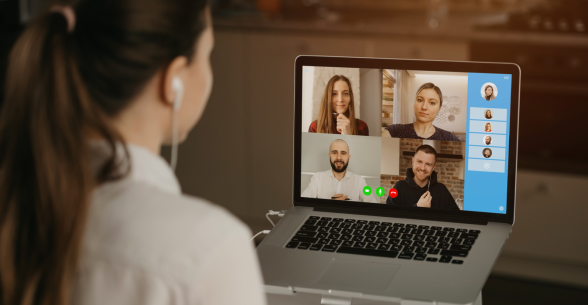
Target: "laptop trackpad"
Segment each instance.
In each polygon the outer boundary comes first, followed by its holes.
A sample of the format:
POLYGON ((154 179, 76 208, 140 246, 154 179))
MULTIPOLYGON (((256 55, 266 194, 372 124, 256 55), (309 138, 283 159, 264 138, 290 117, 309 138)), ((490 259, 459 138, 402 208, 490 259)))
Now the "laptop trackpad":
POLYGON ((330 286, 338 286, 354 288, 365 288, 379 290, 385 290, 389 285, 391 281, 399 269, 401 265, 343 260, 334 259, 325 270, 319 278, 318 283, 330 286))

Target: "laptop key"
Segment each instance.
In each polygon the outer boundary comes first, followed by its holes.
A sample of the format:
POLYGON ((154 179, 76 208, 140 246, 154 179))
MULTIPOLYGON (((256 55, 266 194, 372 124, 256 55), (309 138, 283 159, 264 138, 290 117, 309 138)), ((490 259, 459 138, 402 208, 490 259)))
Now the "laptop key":
POLYGON ((345 241, 340 245, 343 247, 352 247, 354 244, 354 242, 350 241, 345 241))
POLYGON ((390 250, 392 251, 396 251, 400 252, 401 251, 403 247, 399 245, 390 245, 390 250))
POLYGON ((291 240, 291 242, 305 242, 316 243, 318 240, 318 238, 308 237, 304 237, 294 236, 291 240))
POLYGON ((305 250, 307 249, 313 244, 309 243, 300 243, 300 245, 296 248, 299 249, 305 250))
POLYGON ((317 233, 319 234, 315 237, 320 238, 329 238, 327 237, 331 234, 327 233, 317 233))
POLYGON ((399 239, 401 238, 402 234, 398 233, 391 233, 388 237, 388 238, 399 239))
POLYGON ((440 254, 443 255, 449 256, 466 257, 469 253, 469 251, 465 251, 447 250, 442 250, 440 254))
POLYGON ((329 222, 327 226, 330 227, 334 228, 338 228, 339 227, 341 223, 340 222, 336 222, 333 221, 329 222))
POLYGON ((475 242, 475 240, 473 239, 465 239, 463 242, 464 245, 470 245, 470 246, 474 244, 475 242))
POLYGON ((475 234, 479 234, 482 232, 479 230, 469 230, 469 233, 475 234))
POLYGON ((345 222, 341 224, 339 228, 344 229, 349 229, 352 225, 352 223, 345 222))
POLYGON ((317 222, 316 225, 319 226, 325 226, 329 223, 327 222, 329 221, 321 220, 317 222))
POLYGON ((403 248, 403 252, 415 252, 416 247, 412 246, 406 246, 403 248))
POLYGON ((363 248, 368 244, 365 242, 357 242, 354 244, 354 248, 363 248))
POLYGON ((457 229, 456 232, 461 233, 466 233, 469 231, 466 229, 457 229))
POLYGON ((372 231, 374 230, 376 226, 374 225, 367 224, 369 225, 365 225, 363 229, 363 230, 372 231))
POLYGON ((303 224, 312 226, 316 224, 318 222, 315 220, 308 220, 303 224))
POLYGON ((423 241, 414 241, 412 244, 412 246, 423 247, 425 244, 425 242, 423 241))
POLYGON ((319 227, 318 230, 318 232, 322 232, 325 233, 329 232, 331 228, 327 227, 319 227))
POLYGON ((377 236, 378 232, 376 231, 367 231, 365 235, 366 236, 373 237, 377 236))
POLYGON ((379 225, 373 230, 380 232, 382 232, 386 231, 387 227, 388 228, 387 226, 379 225))
POLYGON ((392 223, 388 222, 382 222, 381 225, 384 226, 388 226, 386 227, 391 226, 392 226, 392 223))
POLYGON ((338 234, 342 232, 343 230, 340 228, 333 228, 328 232, 338 234))
POLYGON ((404 224, 396 223, 392 225, 395 227, 404 227, 405 225, 404 224))
POLYGON ((322 249, 323 245, 319 244, 312 244, 309 249, 314 251, 318 251, 322 249))
POLYGON ((399 244, 399 245, 404 246, 409 246, 413 243, 412 242, 411 240, 402 240, 399 244))
POLYGON ((377 249, 380 250, 389 250, 391 246, 386 244, 379 244, 377 249))
POLYGON ((357 223, 364 224, 368 224, 368 221, 366 220, 357 220, 357 223))
POLYGON ((369 243, 366 245, 366 249, 376 249, 378 245, 379 244, 373 243, 369 243))
POLYGON ((424 254, 426 253, 428 249, 423 247, 419 247, 415 249, 415 253, 420 254, 424 254))
POLYGON ((378 238, 377 241, 377 243, 383 244, 387 244, 388 243, 388 239, 386 238, 378 238))
POLYGON ((354 230, 352 229, 343 229, 341 233, 345 235, 350 235, 352 234, 354 230))
POLYGON ((438 240, 438 242, 443 243, 449 243, 451 240, 451 238, 447 237, 440 237, 438 240))
POLYGON ((427 251, 428 254, 432 254, 435 255, 439 254, 440 250, 441 249, 437 249, 431 248, 427 251))
POLYGON ((330 252, 335 252, 335 251, 337 248, 337 246, 330 245, 327 245, 323 246, 323 247, 321 251, 330 252))
POLYGON ((352 241, 359 242, 363 241, 364 237, 362 236, 353 236, 351 240, 352 241))
POLYGON ((414 255, 415 254, 411 252, 407 252, 403 251, 398 255, 398 258, 403 259, 412 259, 414 255))
POLYGON ((332 241, 328 244, 331 245, 339 246, 343 241, 339 240, 330 240, 332 241))
POLYGON ((357 221, 353 219, 345 219, 345 221, 343 222, 350 223, 354 223, 357 221))
POLYGON ((418 241, 424 241, 425 237, 421 235, 415 235, 413 238, 413 240, 418 241))
POLYGON ((383 257, 394 258, 398 256, 398 252, 394 251, 388 251, 373 249, 366 249, 351 247, 340 247, 337 251, 337 253, 352 254, 362 255, 375 256, 383 257))
POLYGON ((374 237, 365 237, 364 241, 370 243, 376 242, 377 241, 377 237, 373 236, 374 237))
POLYGON ((452 240, 451 238, 450 244, 454 245, 458 245, 462 244, 463 240, 464 239, 458 238, 453 238, 452 240))
POLYGON ((438 259, 436 258, 430 257, 425 259, 427 260, 425 261, 433 262, 437 262, 438 259))
POLYGON ((378 232, 377 235, 377 237, 386 238, 391 234, 387 232, 378 232))
POLYGON ((438 244, 434 242, 427 242, 425 245, 425 247, 430 248, 436 248, 438 244))
POLYGON ((406 240, 410 240, 414 237, 413 236, 412 234, 403 234, 401 238, 401 239, 406 240))
POLYGON ((362 224, 357 223, 353 224, 350 228, 351 229, 358 230, 362 229, 364 225, 362 224))
POLYGON ((449 263, 452 259, 452 257, 450 256, 441 256, 440 260, 438 261, 444 263, 449 263))
POLYGON ((414 260, 417 260, 422 261, 426 259, 427 255, 425 254, 424 254, 419 253, 415 254, 414 260))
POLYGON ((427 236, 425 239, 426 242, 436 242, 438 239, 438 237, 432 236, 427 236))
POLYGON ((411 233, 409 232, 413 229, 407 228, 400 228, 398 231, 398 233, 404 233, 402 234, 407 233, 411 233))
POLYGON ((430 226, 424 225, 419 225, 418 228, 420 229, 429 230, 430 228, 430 226))
POLYGON ((452 262, 450 263, 455 264, 463 264, 463 260, 452 260, 452 262))
POLYGON ((387 242, 390 244, 392 244, 397 245, 401 243, 401 240, 397 239, 391 239, 387 242))
POLYGON ((441 230, 442 230, 442 227, 437 226, 433 226, 432 228, 431 226, 431 229, 436 231, 441 230))
POLYGON ((286 246, 286 248, 294 248, 298 247, 299 243, 300 242, 289 242, 286 246))
POLYGON ((443 231, 452 232, 456 231, 455 230, 455 228, 450 228, 447 227, 443 228, 443 231))
POLYGON ((352 235, 357 236, 362 236, 364 235, 366 231, 364 230, 355 230, 352 234, 352 235))
POLYGON ((398 227, 387 227, 389 228, 385 231, 388 232, 393 233, 397 233, 400 228, 398 227))
POLYGON ((352 241, 350 240, 354 237, 351 235, 342 235, 340 239, 346 241, 352 241))
POLYGON ((423 233, 423 235, 425 235, 429 236, 434 235, 436 231, 434 230, 425 230, 423 233))
POLYGON ((415 229, 410 233, 414 234, 418 234, 419 235, 423 233, 425 231, 422 229, 415 229))
POLYGON ((437 249, 441 249, 443 250, 448 249, 450 245, 447 243, 439 243, 437 247, 437 249))
POLYGON ((321 218, 318 216, 310 216, 309 219, 312 220, 318 220, 321 218))
POLYGON ((459 237, 459 238, 472 239, 476 239, 478 238, 478 234, 466 233, 462 233, 459 237))
POLYGON ((452 238, 458 237, 460 234, 461 233, 454 232, 450 232, 447 236, 447 237, 452 238))
POLYGON ((341 236, 341 234, 330 234, 328 238, 331 239, 339 239, 341 236))
POLYGON ((345 220, 342 218, 336 218, 334 219, 333 220, 333 221, 338 222, 342 222, 345 220))
POLYGON ((327 244, 331 241, 328 239, 324 238, 317 241, 319 242, 317 243, 322 244, 327 244))
POLYGON ((321 217, 321 220, 330 221, 333 219, 330 217, 321 217))
POLYGON ((317 232, 301 231, 300 231, 296 233, 296 236, 311 237, 315 237, 317 234, 317 232))
POLYGON ((310 231, 312 232, 317 231, 318 227, 319 228, 318 226, 304 225, 300 228, 300 231, 310 231))
POLYGON ((417 225, 412 224, 408 224, 404 227, 409 228, 413 229, 418 227, 417 226, 417 225))
POLYGON ((444 231, 437 231, 435 234, 435 236, 440 237, 444 237, 446 236, 448 232, 444 231))

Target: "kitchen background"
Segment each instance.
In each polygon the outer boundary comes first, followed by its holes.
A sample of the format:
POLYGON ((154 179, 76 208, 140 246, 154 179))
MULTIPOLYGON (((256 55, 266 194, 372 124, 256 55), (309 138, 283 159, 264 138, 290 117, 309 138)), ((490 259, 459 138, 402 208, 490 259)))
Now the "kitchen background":
MULTIPOLYGON (((483 291, 483 304, 588 304, 588 201, 582 191, 588 189, 588 137, 586 124, 588 111, 588 0, 254 0, 213 0, 213 8, 216 46, 212 56, 215 84, 210 101, 203 119, 180 148, 177 174, 185 193, 206 198, 225 207, 249 225, 254 233, 271 227, 263 215, 269 210, 288 209, 292 205, 293 79, 294 60, 298 54, 504 62, 516 62, 522 69, 516 219, 513 233, 483 291)), ((0 0, 0 102, 3 97, 3 88, 8 51, 25 24, 46 6, 45 0, 0 0)))

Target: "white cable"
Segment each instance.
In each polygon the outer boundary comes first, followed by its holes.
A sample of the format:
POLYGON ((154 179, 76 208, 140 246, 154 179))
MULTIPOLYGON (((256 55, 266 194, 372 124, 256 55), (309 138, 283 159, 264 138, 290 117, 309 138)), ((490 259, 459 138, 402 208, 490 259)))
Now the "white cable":
POLYGON ((175 172, 177 162, 178 154, 178 127, 177 112, 174 108, 172 116, 172 141, 171 162, 171 167, 175 172))
POLYGON ((271 230, 265 230, 261 231, 254 235, 251 239, 252 242, 257 236, 258 236, 262 234, 269 234, 271 230))
POLYGON ((275 226, 275 225, 273 221, 268 217, 271 215, 279 215, 277 216, 282 217, 284 216, 286 212, 285 210, 277 211, 269 210, 267 214, 266 213, 266 217, 270 223, 271 223, 274 228, 275 226))

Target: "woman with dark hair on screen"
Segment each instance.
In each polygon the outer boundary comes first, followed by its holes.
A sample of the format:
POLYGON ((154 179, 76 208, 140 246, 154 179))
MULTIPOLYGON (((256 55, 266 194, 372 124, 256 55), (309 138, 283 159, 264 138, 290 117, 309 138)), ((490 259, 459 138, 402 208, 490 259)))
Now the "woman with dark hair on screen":
POLYGON ((492 119, 492 113, 490 109, 489 109, 485 111, 485 118, 488 119, 492 119))
POLYGON ((485 100, 490 101, 494 99, 495 99, 494 90, 493 86, 491 85, 487 85, 484 90, 484 96, 485 100))
POLYGON ((364 121, 355 118, 354 96, 350 80, 346 77, 342 75, 334 75, 328 82, 325 88, 319 109, 318 120, 313 121, 309 127, 308 132, 315 133, 325 133, 351 135, 360 135, 369 136, 369 130, 367 125, 364 121))
POLYGON ((415 123, 403 124, 392 124, 386 128, 391 137, 400 138, 425 139, 430 140, 453 141, 460 141, 453 133, 442 129, 433 125, 433 122, 442 106, 443 101, 441 89, 432 83, 425 83, 418 88, 413 106, 416 119, 415 123))
POLYGON ((488 123, 485 124, 485 132, 491 132, 492 130, 492 124, 488 122, 488 123))
MULTIPOLYGON (((178 141, 183 141, 202 115, 212 88, 212 75, 209 58, 213 43, 210 9, 205 0, 77 0, 70 5, 54 6, 29 24, 12 49, 9 57, 5 97, 0 119, 0 183, 0 296, 2 304, 26 305, 73 304, 265 304, 265 296, 256 256, 246 226, 223 209, 202 199, 183 195, 172 168, 159 155, 161 146, 171 144, 174 153, 178 141)), ((172 165, 177 157, 172 153, 172 165)))

